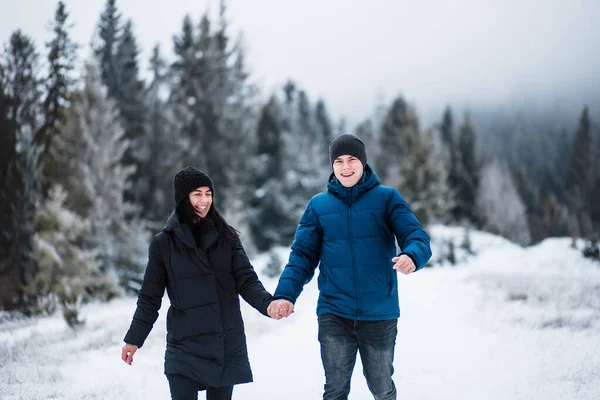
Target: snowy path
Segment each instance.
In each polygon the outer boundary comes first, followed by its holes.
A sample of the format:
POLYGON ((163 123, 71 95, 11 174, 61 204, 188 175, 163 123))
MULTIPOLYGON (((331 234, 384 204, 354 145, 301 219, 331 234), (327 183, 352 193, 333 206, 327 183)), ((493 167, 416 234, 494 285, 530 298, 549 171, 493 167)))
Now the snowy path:
MULTIPOLYGON (((565 278, 562 269, 551 270, 539 269, 550 263, 572 266, 575 255, 563 250, 554 254, 546 249, 522 249, 497 238, 482 235, 478 246, 487 250, 458 267, 427 269, 411 276, 399 276, 402 316, 400 320, 394 375, 400 399, 423 400, 451 399, 530 400, 600 400, 600 321, 598 303, 600 296, 600 268, 565 278), (509 293, 533 295, 547 286, 563 294, 553 303, 546 301, 505 301, 509 293), (571 303, 559 299, 580 302, 574 310, 568 309, 571 303), (597 295, 581 297, 590 290, 597 295)), ((0 324, 0 400, 54 399, 169 399, 168 386, 163 372, 164 334, 164 311, 145 345, 137 354, 132 368, 119 360, 121 343, 135 306, 135 299, 118 299, 109 305, 94 305, 86 308, 87 324, 83 330, 76 334, 65 328, 60 316, 41 319, 23 326, 0 324)), ((316 284, 313 280, 306 288, 296 306, 296 313, 282 322, 270 320, 244 305, 249 350, 255 383, 235 386, 234 399, 312 400, 321 398, 324 380, 320 360, 315 312, 316 284)), ((351 400, 371 399, 358 361, 352 385, 351 400)), ((277 282, 265 281, 267 288, 272 291, 277 282)), ((564 245, 564 241, 546 244, 553 248, 564 245)))

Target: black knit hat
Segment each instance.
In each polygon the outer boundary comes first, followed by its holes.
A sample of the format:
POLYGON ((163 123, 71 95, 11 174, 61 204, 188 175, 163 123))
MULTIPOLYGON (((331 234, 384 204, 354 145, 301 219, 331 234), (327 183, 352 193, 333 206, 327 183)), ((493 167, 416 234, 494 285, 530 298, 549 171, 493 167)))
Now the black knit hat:
POLYGON ((335 159, 343 155, 350 155, 355 157, 365 166, 367 162, 366 148, 363 142, 357 137, 351 134, 341 134, 333 139, 329 146, 329 152, 330 162, 332 166, 335 159))
POLYGON ((208 186, 213 193, 214 191, 212 179, 204 173, 196 168, 191 166, 187 166, 178 172, 174 177, 173 182, 175 206, 178 207, 182 200, 191 192, 197 188, 204 186, 208 186))

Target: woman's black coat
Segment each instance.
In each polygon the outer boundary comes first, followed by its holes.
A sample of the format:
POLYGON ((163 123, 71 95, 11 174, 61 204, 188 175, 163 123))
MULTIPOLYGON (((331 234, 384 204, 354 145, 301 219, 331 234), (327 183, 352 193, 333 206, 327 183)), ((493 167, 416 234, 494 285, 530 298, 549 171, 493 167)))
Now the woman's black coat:
POLYGON ((171 302, 167 315, 167 347, 165 355, 165 374, 181 374, 197 381, 203 386, 218 387, 253 381, 247 353, 246 340, 238 295, 263 314, 267 315, 267 307, 273 299, 259 280, 238 238, 226 240, 220 236, 216 226, 203 235, 201 245, 197 246, 189 225, 180 223, 177 213, 173 213, 159 234, 154 237, 149 247, 149 258, 132 323, 124 339, 126 343, 142 346, 157 318, 165 287, 171 302))

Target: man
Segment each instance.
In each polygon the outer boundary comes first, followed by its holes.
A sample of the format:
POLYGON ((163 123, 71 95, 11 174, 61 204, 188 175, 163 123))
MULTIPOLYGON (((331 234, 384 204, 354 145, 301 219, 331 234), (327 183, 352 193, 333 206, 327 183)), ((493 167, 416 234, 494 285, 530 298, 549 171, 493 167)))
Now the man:
POLYGON ((397 322, 400 315, 397 277, 392 268, 407 275, 422 268, 431 257, 429 238, 398 191, 382 185, 367 161, 366 149, 362 141, 353 135, 344 134, 337 137, 330 143, 329 154, 333 169, 326 190, 310 200, 299 223, 292 246, 288 264, 282 273, 274 296, 277 300, 270 304, 271 313, 277 307, 280 316, 287 317, 293 312, 294 305, 304 286, 313 276, 319 265, 318 287, 320 291, 317 308, 321 356, 326 378, 323 400, 346 400, 350 391, 350 382, 358 350, 360 354, 368 387, 376 400, 396 400, 396 389, 392 379, 394 351, 397 332, 397 322), (397 255, 395 238, 401 250, 397 255))

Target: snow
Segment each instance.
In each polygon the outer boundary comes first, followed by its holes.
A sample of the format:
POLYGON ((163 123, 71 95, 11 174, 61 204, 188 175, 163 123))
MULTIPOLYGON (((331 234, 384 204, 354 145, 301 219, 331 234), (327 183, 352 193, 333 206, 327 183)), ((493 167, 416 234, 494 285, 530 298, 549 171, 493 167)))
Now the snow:
MULTIPOLYGON (((460 264, 437 266, 408 276, 398 275, 402 314, 396 348, 394 377, 400 398, 421 399, 526 399, 563 400, 600 399, 600 264, 582 258, 580 251, 570 247, 571 239, 548 239, 538 245, 525 248, 493 235, 471 231, 470 236, 475 255, 457 254, 460 264)), ((168 301, 166 297, 159 318, 144 347, 136 353, 132 367, 119 360, 122 341, 135 307, 135 298, 121 298, 106 304, 92 304, 84 308, 86 323, 78 332, 70 330, 59 315, 28 320, 8 318, 0 324, 0 399, 169 399, 168 385, 163 373, 165 327, 164 314, 168 301)), ((243 309, 254 383, 235 386, 234 399, 273 399, 300 400, 321 398, 324 380, 320 359, 315 312, 317 289, 314 280, 305 287, 292 317, 281 321, 268 320, 243 302, 243 309)), ((445 241, 453 240, 458 248, 465 233, 461 228, 435 226, 430 229, 433 250, 445 241)), ((372 399, 365 382, 359 358, 355 370, 349 400, 372 399)), ((264 254, 252 259, 259 274, 270 258, 264 254)), ((274 290, 278 280, 262 277, 267 289, 274 290)), ((287 260, 288 249, 278 249, 281 260, 287 260)))

